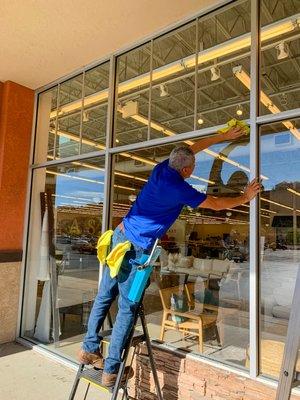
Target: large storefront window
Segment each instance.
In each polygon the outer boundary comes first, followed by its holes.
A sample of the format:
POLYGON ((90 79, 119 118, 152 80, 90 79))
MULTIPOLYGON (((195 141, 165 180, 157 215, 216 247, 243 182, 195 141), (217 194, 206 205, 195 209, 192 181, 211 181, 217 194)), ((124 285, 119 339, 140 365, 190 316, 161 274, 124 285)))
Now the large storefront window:
MULTIPOLYGON (((126 52, 113 55, 111 60, 83 71, 38 94, 34 163, 22 323, 22 335, 73 360, 85 333, 89 315, 98 286, 99 270, 95 244, 103 228, 116 227, 127 213, 156 165, 167 158, 176 144, 159 140, 188 132, 198 135, 216 130, 234 118, 250 122, 251 57, 255 56, 251 38, 251 0, 242 0, 230 3, 214 12, 208 13, 126 52), (110 206, 102 222, 103 203, 111 201, 110 206), (109 97, 109 81, 116 89, 109 97), (111 182, 111 188, 104 189, 104 182, 111 182), (114 65, 116 69, 110 77, 110 67, 114 65)), ((249 292, 250 255, 249 237, 254 238, 255 232, 250 230, 249 221, 250 205, 246 204, 237 208, 218 211, 185 207, 173 225, 161 239, 162 252, 146 294, 145 305, 151 338, 172 348, 207 357, 218 362, 249 369, 250 355, 259 350, 250 348, 249 329, 258 330, 260 321, 249 321, 250 302, 255 300, 249 292), (186 315, 175 318, 165 316, 173 293, 181 299, 181 309, 186 315)), ((260 373, 274 378, 278 376, 299 260, 300 212, 299 154, 300 119, 286 119, 273 124, 272 114, 299 108, 299 36, 300 2, 261 0, 261 18, 260 101, 259 120, 251 112, 252 123, 262 124, 260 131, 260 152, 262 188, 260 210, 260 275, 256 277, 261 289, 261 308, 260 373)), ((197 189, 214 196, 237 196, 242 192, 250 177, 250 158, 255 159, 255 154, 250 154, 249 135, 237 141, 220 143, 197 153, 195 170, 188 182, 197 189)), ((118 306, 113 303, 111 315, 114 320, 118 306)), ((184 141, 189 145, 197 139, 184 141)))
MULTIPOLYGON (((282 359, 296 278, 300 261, 300 140, 295 137, 294 132, 285 127, 286 121, 279 122, 261 127, 261 171, 268 178, 263 183, 263 191, 261 195, 261 301, 262 322, 261 357, 260 369, 262 374, 278 377, 282 359), (265 213, 269 213, 269 219, 264 218, 265 213)), ((292 121, 294 129, 300 130, 300 119, 292 121)))
POLYGON ((55 348, 66 356, 75 356, 76 351, 86 329, 89 315, 98 288, 99 270, 99 263, 97 259, 95 245, 102 229, 102 218, 104 183, 104 158, 96 158, 79 162, 75 162, 34 170, 32 200, 29 239, 29 250, 27 262, 27 273, 22 331, 24 336, 55 348))
MULTIPOLYGON (((249 204, 233 209, 228 209, 218 212, 206 209, 184 207, 180 216, 168 231, 160 240, 163 250, 145 297, 145 305, 151 338, 166 342, 174 348, 201 354, 226 363, 233 363, 244 367, 246 363, 246 350, 249 344, 249 204), (177 322, 167 315, 172 294, 181 295, 184 303, 181 311, 186 315, 177 322), (198 317, 204 325, 200 330, 198 317)), ((224 142, 196 155, 196 167, 189 181, 197 190, 216 196, 238 196, 248 182, 249 160, 249 140, 246 138, 238 142, 230 143, 224 142), (217 157, 222 152, 222 159, 217 157)), ((113 203, 111 207, 114 228, 118 225, 131 207, 155 165, 168 158, 175 145, 168 145, 115 155, 114 186, 113 203)))

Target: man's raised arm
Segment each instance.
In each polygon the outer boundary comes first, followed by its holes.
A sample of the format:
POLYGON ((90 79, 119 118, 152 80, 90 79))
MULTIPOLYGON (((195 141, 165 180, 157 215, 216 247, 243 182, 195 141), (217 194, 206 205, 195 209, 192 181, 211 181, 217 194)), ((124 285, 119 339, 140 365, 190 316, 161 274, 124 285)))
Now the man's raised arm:
POLYGON ((211 146, 212 145, 225 141, 234 140, 244 135, 245 133, 244 129, 242 127, 238 126, 230 129, 225 133, 219 133, 215 135, 205 138, 200 139, 190 146, 190 147, 194 154, 195 154, 211 146))
POLYGON ((255 178, 251 183, 249 183, 245 189, 244 193, 240 196, 232 197, 216 197, 208 195, 206 199, 198 207, 205 208, 216 210, 221 210, 229 208, 233 208, 246 203, 253 199, 258 193, 260 189, 260 185, 255 178))

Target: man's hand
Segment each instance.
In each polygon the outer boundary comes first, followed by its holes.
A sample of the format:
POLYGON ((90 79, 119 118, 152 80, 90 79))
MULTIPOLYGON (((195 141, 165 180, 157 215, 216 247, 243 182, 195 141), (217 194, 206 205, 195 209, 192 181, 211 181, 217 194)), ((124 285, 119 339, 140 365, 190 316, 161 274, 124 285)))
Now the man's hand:
POLYGON ((238 126, 230 128, 227 132, 226 132, 222 134, 224 142, 225 141, 227 141, 234 140, 241 137, 246 134, 245 133, 244 128, 239 126, 238 126))
POLYGON ((250 201, 258 194, 260 190, 260 186, 261 186, 257 179, 253 179, 246 187, 244 191, 244 195, 246 199, 246 202, 250 201))

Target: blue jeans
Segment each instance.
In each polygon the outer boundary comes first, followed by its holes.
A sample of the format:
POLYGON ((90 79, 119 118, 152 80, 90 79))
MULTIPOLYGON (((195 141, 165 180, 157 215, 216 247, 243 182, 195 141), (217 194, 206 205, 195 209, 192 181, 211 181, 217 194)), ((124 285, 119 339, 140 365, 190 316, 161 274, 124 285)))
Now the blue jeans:
MULTIPOLYGON (((112 332, 108 355, 105 361, 104 371, 108 373, 117 373, 120 365, 122 353, 133 324, 135 314, 138 304, 133 302, 128 299, 128 294, 134 278, 137 267, 132 261, 140 259, 144 251, 142 248, 133 245, 131 250, 127 252, 123 260, 118 276, 114 278, 110 278, 110 271, 107 265, 104 269, 99 291, 95 299, 88 323, 88 330, 83 343, 82 348, 88 352, 96 352, 102 339, 100 330, 106 317, 112 303, 119 294, 118 305, 118 311, 112 332)), ((127 240, 123 232, 118 227, 114 232, 112 239, 112 249, 119 243, 127 240)))

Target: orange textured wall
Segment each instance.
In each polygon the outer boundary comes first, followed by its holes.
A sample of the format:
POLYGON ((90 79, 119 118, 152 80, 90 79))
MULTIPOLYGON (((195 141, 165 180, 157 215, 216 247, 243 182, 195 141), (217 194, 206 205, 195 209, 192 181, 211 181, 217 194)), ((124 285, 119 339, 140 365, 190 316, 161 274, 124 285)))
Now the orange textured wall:
POLYGON ((23 230, 28 171, 34 98, 34 92, 30 89, 10 81, 7 81, 0 85, 0 251, 17 251, 22 250, 23 230))

